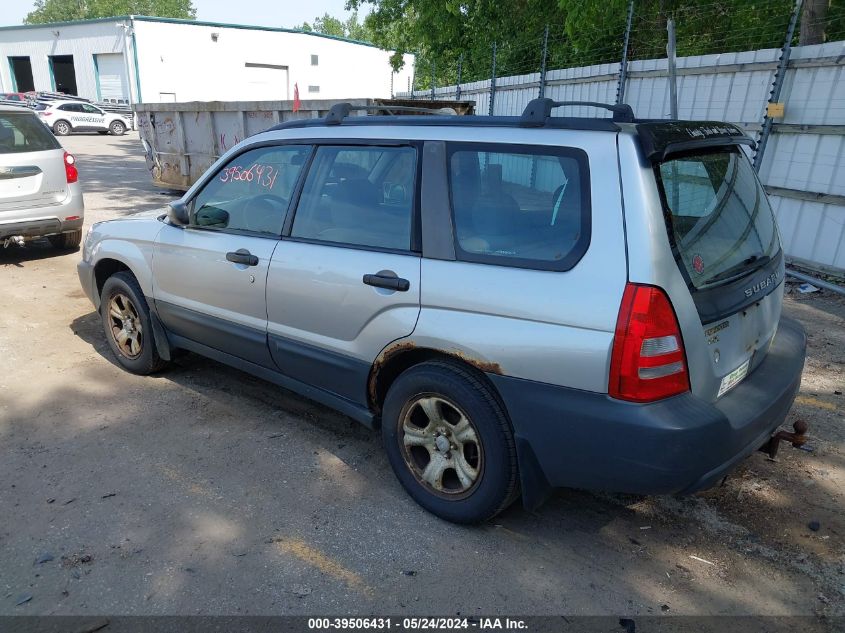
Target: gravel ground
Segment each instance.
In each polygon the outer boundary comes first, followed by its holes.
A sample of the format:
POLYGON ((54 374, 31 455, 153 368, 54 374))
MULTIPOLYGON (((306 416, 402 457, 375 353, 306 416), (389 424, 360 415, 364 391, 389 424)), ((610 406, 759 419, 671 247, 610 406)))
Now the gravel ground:
MULTIPOLYGON (((813 453, 783 447, 776 463, 756 453, 721 487, 696 496, 640 498, 562 490, 536 513, 514 506, 487 526, 468 528, 447 524, 424 512, 405 495, 391 473, 377 435, 335 413, 254 378, 190 354, 156 377, 137 377, 120 370, 111 358, 95 313, 79 287, 75 268, 79 253, 57 254, 44 242, 0 252, 0 350, 7 370, 0 375, 0 509, 0 614, 569 614, 666 615, 686 614, 845 615, 844 399, 845 302, 826 293, 787 296, 785 312, 804 323, 810 338, 803 387, 787 422, 809 421, 813 453)), ((151 186, 138 139, 131 134, 124 137, 74 136, 62 141, 77 156, 87 204, 86 223, 165 205, 171 196, 151 186)))

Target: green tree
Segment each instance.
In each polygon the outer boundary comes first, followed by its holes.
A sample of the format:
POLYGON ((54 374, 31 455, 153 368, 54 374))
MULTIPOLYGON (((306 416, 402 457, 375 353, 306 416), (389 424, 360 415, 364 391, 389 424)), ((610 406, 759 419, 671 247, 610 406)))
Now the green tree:
POLYGON ((344 21, 326 13, 321 17, 316 17, 312 23, 305 22, 297 27, 294 27, 301 30, 363 41, 371 41, 373 35, 364 23, 359 22, 357 11, 353 11, 349 17, 344 21))
MULTIPOLYGON (((457 79, 457 61, 462 57, 462 81, 469 81, 490 78, 492 43, 497 43, 497 76, 537 72, 541 66, 543 29, 549 26, 548 69, 616 62, 620 61, 626 24, 628 0, 430 0, 347 0, 347 9, 357 9, 367 3, 374 8, 363 22, 372 34, 372 41, 381 47, 417 54, 417 88, 428 88, 433 70, 438 85, 448 85, 457 79)), ((678 56, 684 56, 778 47, 782 44, 795 0, 636 0, 629 50, 630 59, 665 57, 667 19, 675 20, 678 56)), ((845 0, 827 0, 827 11, 815 26, 816 32, 824 27, 824 42, 845 37, 845 0)), ((818 5, 826 0, 812 0, 818 5)))
POLYGON ((196 18, 196 11, 191 0, 35 0, 33 11, 28 14, 24 20, 25 24, 39 24, 52 22, 77 20, 126 15, 140 15, 192 19, 196 18))

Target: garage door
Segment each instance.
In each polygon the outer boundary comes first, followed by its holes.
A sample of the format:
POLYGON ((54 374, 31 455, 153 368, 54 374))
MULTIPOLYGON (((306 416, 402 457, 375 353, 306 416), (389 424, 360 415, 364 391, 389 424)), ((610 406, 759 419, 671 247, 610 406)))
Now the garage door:
POLYGON ((251 101, 276 100, 288 100, 288 66, 246 62, 242 78, 241 99, 251 101))
POLYGON ((126 66, 121 53, 114 54, 99 54, 95 55, 97 66, 99 91, 101 101, 128 102, 128 84, 126 76, 126 66))

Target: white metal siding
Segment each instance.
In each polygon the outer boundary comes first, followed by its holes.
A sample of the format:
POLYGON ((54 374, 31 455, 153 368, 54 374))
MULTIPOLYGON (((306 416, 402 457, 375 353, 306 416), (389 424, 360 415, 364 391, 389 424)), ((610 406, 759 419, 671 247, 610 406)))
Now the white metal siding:
POLYGON ((52 91, 48 55, 73 55, 78 95, 84 98, 97 99, 97 87, 94 63, 94 54, 112 53, 122 57, 125 37, 123 28, 117 27, 124 21, 116 19, 112 21, 66 25, 48 25, 41 27, 25 27, 10 29, 0 29, 0 85, 3 90, 11 90, 12 84, 7 57, 12 56, 23 56, 31 59, 35 90, 52 91))

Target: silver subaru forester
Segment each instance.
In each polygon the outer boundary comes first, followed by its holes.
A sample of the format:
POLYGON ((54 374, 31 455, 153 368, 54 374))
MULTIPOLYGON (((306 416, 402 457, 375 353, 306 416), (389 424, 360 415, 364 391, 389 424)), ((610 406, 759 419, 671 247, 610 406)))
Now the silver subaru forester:
POLYGON ((521 495, 527 507, 536 507, 555 486, 649 494, 693 492, 710 486, 770 439, 789 410, 800 384, 806 339, 798 323, 781 317, 785 261, 770 204, 742 147, 754 143, 731 123, 636 120, 628 106, 606 106, 612 118, 557 118, 551 110, 566 103, 533 100, 521 117, 349 116, 353 107, 339 103, 325 118, 288 122, 244 141, 221 157, 169 212, 96 223, 85 241, 79 275, 83 288, 100 312, 106 338, 121 366, 140 375, 160 371, 179 349, 192 351, 236 367, 323 403, 381 432, 389 460, 402 485, 419 504, 446 520, 469 523, 489 519, 521 495))

